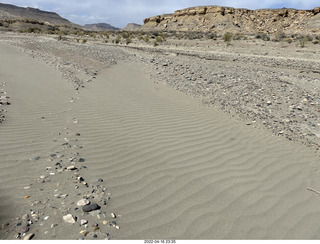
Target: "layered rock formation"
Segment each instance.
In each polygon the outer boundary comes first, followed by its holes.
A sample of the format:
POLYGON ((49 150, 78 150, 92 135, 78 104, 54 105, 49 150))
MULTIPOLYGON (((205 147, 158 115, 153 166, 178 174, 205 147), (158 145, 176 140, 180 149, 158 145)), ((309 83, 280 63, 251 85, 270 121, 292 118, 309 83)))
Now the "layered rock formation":
POLYGON ((282 32, 288 34, 293 34, 297 33, 302 34, 309 34, 316 33, 320 34, 320 7, 310 10, 301 10, 282 8, 284 9, 261 9, 257 10, 239 9, 229 7, 211 6, 203 6, 201 7, 194 7, 176 11, 172 14, 168 14, 151 17, 144 20, 143 30, 150 31, 156 30, 179 31, 198 31, 205 32, 212 31, 237 32, 249 34, 256 33, 268 33, 270 34, 282 32))

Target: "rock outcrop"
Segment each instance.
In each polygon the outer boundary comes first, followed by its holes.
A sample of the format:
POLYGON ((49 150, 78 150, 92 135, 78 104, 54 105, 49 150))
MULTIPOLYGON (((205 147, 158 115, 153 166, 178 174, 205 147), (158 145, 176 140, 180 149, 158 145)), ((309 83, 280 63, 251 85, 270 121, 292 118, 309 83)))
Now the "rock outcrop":
POLYGON ((266 33, 273 34, 282 32, 288 34, 313 34, 311 33, 320 34, 320 7, 310 10, 301 10, 282 8, 284 9, 261 9, 257 10, 239 9, 229 7, 211 6, 204 6, 200 7, 194 7, 176 11, 172 14, 159 15, 145 19, 141 30, 150 31, 161 31, 165 30, 170 31, 192 31, 209 32, 207 31, 217 32, 222 31, 227 32, 236 32, 249 34, 258 33, 266 33))

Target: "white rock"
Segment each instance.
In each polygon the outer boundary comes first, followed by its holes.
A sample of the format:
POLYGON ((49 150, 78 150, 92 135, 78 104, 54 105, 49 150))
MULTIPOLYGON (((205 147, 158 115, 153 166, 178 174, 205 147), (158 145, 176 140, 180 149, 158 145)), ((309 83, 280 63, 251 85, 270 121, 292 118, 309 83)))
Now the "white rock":
POLYGON ((72 224, 76 222, 72 215, 71 214, 67 214, 69 215, 63 216, 63 220, 67 223, 71 223, 72 224))
POLYGON ((68 165, 67 170, 75 170, 77 168, 73 165, 69 166, 68 165))
POLYGON ((85 206, 91 203, 90 202, 90 201, 86 199, 82 199, 77 202, 77 206, 85 206))
POLYGON ((88 221, 83 219, 81 221, 81 225, 84 225, 88 223, 88 221))

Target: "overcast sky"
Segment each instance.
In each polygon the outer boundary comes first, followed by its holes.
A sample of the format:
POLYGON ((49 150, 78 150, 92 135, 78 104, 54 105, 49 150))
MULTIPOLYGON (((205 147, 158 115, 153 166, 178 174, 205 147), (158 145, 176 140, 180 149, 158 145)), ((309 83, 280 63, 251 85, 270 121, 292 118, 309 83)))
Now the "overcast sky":
POLYGON ((25 7, 33 7, 43 10, 56 12, 61 16, 77 24, 103 23, 107 23, 120 28, 124 27, 128 23, 132 23, 143 24, 143 20, 148 17, 154 16, 159 14, 172 13, 176 10, 194 6, 209 5, 216 5, 250 9, 271 8, 281 8, 283 7, 301 9, 312 9, 316 7, 320 7, 320 0, 7 0, 3 0, 0 2, 25 7))

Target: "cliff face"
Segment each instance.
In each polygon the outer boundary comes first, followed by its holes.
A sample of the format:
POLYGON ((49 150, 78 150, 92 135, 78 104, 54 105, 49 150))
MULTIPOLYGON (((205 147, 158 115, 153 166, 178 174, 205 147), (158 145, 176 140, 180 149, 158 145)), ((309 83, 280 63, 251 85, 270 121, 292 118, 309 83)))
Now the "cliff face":
POLYGON ((161 31, 165 30, 170 31, 198 31, 205 32, 212 31, 237 32, 250 34, 253 33, 270 33, 270 34, 282 32, 289 34, 299 33, 310 34, 315 33, 320 35, 320 7, 310 10, 282 9, 262 9, 258 10, 238 9, 229 7, 211 6, 204 6, 202 7, 194 7, 176 11, 172 14, 161 15, 148 18, 144 20, 144 25, 142 26, 142 30, 151 31, 156 30, 161 31))

